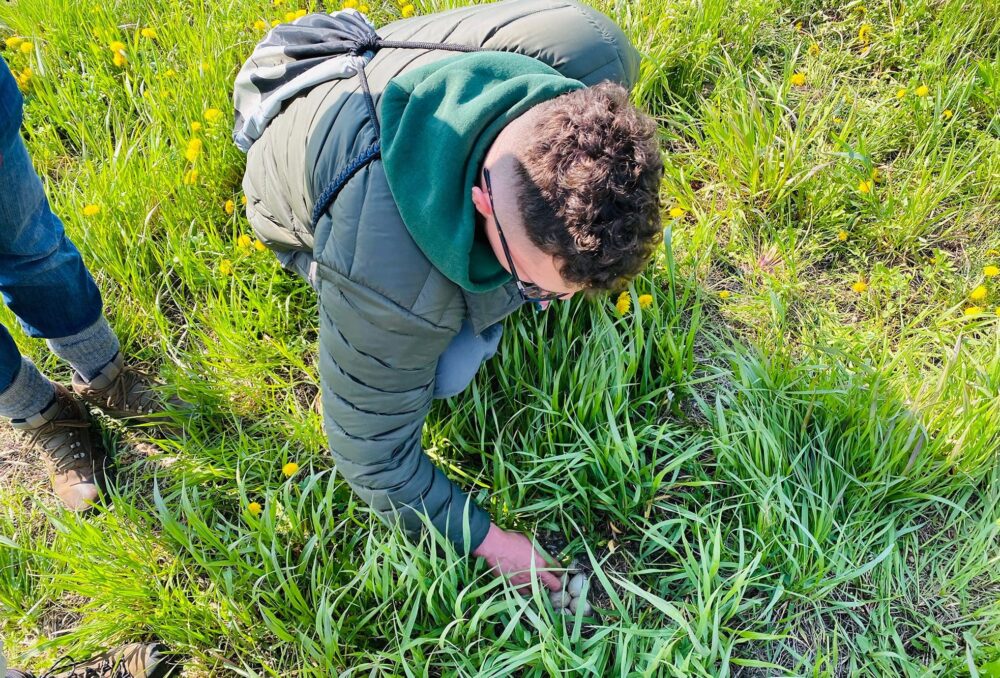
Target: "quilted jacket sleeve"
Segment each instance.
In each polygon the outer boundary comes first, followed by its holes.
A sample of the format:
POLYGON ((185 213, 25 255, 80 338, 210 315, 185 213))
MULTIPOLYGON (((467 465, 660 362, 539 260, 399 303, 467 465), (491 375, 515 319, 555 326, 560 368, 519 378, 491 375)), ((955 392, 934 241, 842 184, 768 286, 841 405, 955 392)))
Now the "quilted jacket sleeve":
POLYGON ((326 432, 337 468, 357 494, 387 522, 394 523, 397 517, 405 531, 414 537, 424 528, 420 514, 425 514, 435 527, 462 551, 469 553, 484 540, 491 518, 437 468, 421 448, 422 426, 431 404, 437 361, 454 332, 434 325, 404 309, 387 298, 332 271, 320 269, 320 353, 326 432), (463 528, 466 514, 470 523, 467 538, 463 528))

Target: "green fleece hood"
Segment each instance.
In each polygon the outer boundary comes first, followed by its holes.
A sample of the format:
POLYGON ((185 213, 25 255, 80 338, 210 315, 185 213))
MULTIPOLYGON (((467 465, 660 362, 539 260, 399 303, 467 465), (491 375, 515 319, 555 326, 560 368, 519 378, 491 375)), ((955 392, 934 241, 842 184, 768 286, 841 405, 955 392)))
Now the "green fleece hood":
POLYGON ((471 191, 490 145, 507 124, 537 104, 585 86, 579 81, 565 77, 541 61, 517 53, 492 51, 463 54, 420 67, 391 79, 383 93, 381 103, 381 158, 387 182, 406 228, 422 252, 443 275, 469 292, 486 292, 510 280, 485 238, 477 237, 471 191))

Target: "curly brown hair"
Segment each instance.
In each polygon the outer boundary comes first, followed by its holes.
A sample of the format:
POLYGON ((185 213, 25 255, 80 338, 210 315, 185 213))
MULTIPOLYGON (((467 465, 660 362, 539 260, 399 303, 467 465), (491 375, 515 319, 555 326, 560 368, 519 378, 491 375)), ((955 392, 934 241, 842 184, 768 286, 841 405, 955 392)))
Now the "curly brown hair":
POLYGON ((627 91, 616 83, 606 82, 576 90, 539 105, 537 121, 527 147, 518 155, 518 203, 528 236, 535 245, 559 261, 562 278, 591 290, 613 290, 642 272, 662 238, 660 219, 659 188, 663 167, 654 121, 630 104, 627 91))

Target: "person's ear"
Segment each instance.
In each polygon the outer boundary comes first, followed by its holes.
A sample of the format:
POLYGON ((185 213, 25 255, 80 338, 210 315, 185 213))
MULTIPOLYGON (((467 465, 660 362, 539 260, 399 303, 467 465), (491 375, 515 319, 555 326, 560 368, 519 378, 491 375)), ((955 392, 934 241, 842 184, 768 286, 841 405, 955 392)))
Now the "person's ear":
POLYGON ((474 185, 471 190, 471 194, 472 200, 477 211, 485 217, 492 216, 492 208, 487 193, 478 186, 474 185))

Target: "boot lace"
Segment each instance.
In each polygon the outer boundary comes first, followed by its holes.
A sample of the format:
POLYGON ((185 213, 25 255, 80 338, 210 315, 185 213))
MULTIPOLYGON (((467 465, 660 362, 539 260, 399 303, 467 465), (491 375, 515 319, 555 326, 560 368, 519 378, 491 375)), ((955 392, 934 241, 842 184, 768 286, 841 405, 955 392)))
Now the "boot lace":
POLYGON ((44 674, 39 678, 57 678, 57 674, 69 672, 67 676, 74 678, 134 678, 126 666, 124 660, 114 662, 109 658, 103 658, 95 663, 92 661, 75 661, 69 656, 64 656, 44 674), (76 671, 77 667, 82 667, 82 672, 76 671))
POLYGON ((88 456, 83 444, 81 431, 90 428, 90 422, 84 419, 72 418, 56 419, 48 422, 32 432, 29 438, 29 444, 33 446, 37 445, 49 456, 58 472, 64 472, 72 469, 88 456), (58 438, 64 434, 68 444, 49 445, 53 440, 58 438))
POLYGON ((118 377, 108 386, 103 395, 109 408, 118 409, 139 414, 149 414, 158 409, 158 395, 149 387, 150 377, 144 373, 133 368, 124 368, 118 377))

